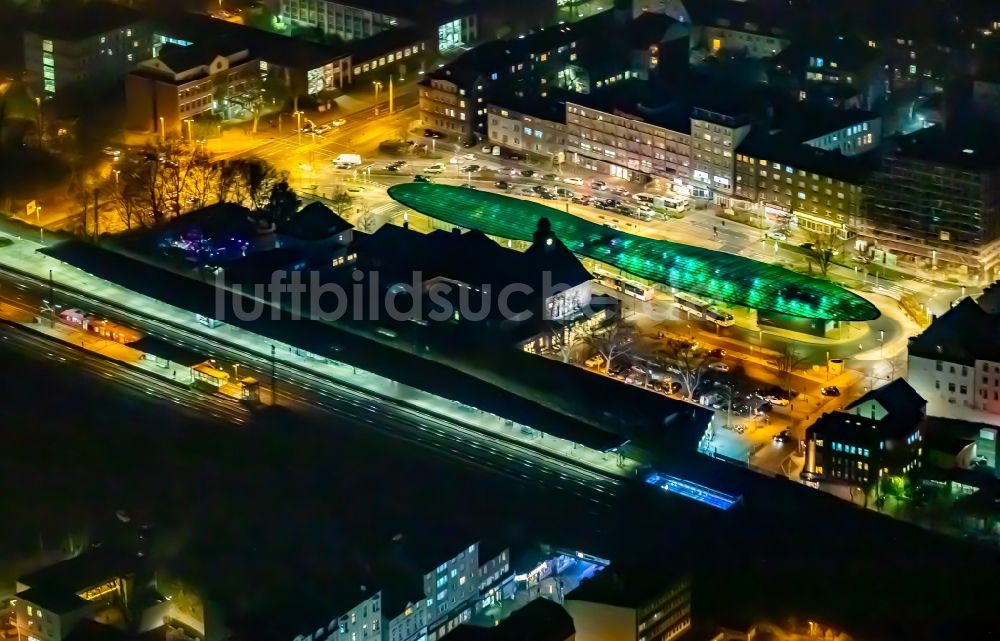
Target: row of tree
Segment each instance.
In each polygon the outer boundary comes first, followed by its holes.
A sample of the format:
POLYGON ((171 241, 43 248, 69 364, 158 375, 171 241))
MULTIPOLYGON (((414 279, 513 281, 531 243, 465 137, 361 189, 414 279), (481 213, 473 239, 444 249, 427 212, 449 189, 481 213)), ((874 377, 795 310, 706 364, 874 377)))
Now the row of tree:
POLYGON ((215 160, 203 150, 174 143, 167 143, 159 146, 148 146, 140 152, 123 159, 119 168, 114 169, 102 189, 127 229, 157 227, 186 210, 220 202, 244 205, 266 222, 277 225, 283 223, 296 212, 300 202, 289 186, 287 173, 276 170, 268 161, 257 158, 215 160))

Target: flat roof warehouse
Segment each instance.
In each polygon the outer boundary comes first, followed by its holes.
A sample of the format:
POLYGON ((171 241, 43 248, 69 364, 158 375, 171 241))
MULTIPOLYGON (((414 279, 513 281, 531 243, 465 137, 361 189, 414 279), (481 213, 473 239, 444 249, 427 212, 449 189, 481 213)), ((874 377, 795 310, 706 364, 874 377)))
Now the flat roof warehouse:
POLYGON ((640 278, 730 304, 810 319, 856 321, 874 320, 880 316, 878 309, 866 300, 835 284, 795 273, 785 268, 756 261, 740 256, 693 246, 641 237, 590 222, 540 204, 496 194, 429 183, 405 183, 389 188, 388 193, 394 200, 421 213, 455 225, 514 240, 530 241, 541 217, 549 218, 554 233, 573 252, 611 265, 640 278))

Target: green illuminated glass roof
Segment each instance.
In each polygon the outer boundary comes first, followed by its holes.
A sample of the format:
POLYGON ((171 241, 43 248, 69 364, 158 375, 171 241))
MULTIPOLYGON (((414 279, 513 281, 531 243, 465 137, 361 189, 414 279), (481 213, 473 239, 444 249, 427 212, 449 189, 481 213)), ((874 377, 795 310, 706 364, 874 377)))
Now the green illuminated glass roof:
POLYGON ((488 235, 531 242, 539 218, 549 218, 553 231, 572 252, 615 266, 630 274, 683 291, 731 304, 811 319, 863 321, 876 319, 881 313, 871 303, 836 284, 796 273, 782 267, 723 252, 663 240, 649 239, 599 225, 541 204, 494 193, 430 183, 405 183, 388 188, 390 197, 415 211, 460 227, 480 230, 488 235))

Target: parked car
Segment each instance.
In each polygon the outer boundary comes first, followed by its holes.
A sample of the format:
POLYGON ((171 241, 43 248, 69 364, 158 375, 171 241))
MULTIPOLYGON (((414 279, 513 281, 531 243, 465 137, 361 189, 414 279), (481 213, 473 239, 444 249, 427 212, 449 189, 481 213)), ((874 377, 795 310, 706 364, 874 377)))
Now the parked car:
MULTIPOLYGON (((477 141, 473 140, 467 140, 462 143, 463 148, 470 148, 474 147, 477 143, 477 141)), ((490 153, 488 152, 483 152, 486 153, 490 153)))
POLYGON ((868 256, 856 255, 852 257, 852 261, 864 264, 868 264, 872 261, 868 256))
POLYGON ((563 177, 563 182, 574 185, 578 186, 582 186, 584 183, 583 179, 576 177, 563 177))
POLYGON ((506 181, 499 180, 494 183, 495 188, 507 190, 512 188, 511 184, 506 181))
POLYGON ((554 181, 558 181, 559 179, 557 175, 549 173, 550 174, 545 174, 542 178, 543 180, 554 181))
POLYGON ((339 118, 329 122, 329 124, 334 127, 340 127, 346 124, 347 120, 343 118, 339 118))
POLYGON ((538 184, 540 185, 535 185, 531 187, 532 191, 539 194, 547 191, 547 188, 545 186, 538 184))
POLYGON ((592 203, 592 199, 585 195, 581 195, 577 196, 573 196, 570 201, 576 204, 587 205, 592 203))
POLYGON ((573 192, 565 188, 561 187, 556 187, 556 195, 560 197, 573 199, 571 198, 575 197, 573 192))
POLYGON ((716 371, 725 373, 730 371, 730 366, 722 362, 716 361, 708 365, 708 368, 716 371))
POLYGON ((438 173, 443 173, 445 169, 444 165, 439 163, 435 163, 425 169, 425 172, 433 174, 438 173))
POLYGON ((713 358, 720 359, 726 357, 726 351, 721 348, 714 348, 708 352, 708 355, 713 358))
POLYGON ((313 133, 318 134, 322 134, 326 133, 332 129, 332 123, 328 123, 326 124, 322 124, 317 126, 313 129, 313 133))
POLYGON ((539 192, 538 196, 543 199, 549 200, 553 200, 557 197, 555 195, 548 191, 544 191, 540 193, 539 192))
POLYGON ((467 153, 465 154, 464 154, 463 158, 467 160, 475 160, 476 156, 472 153, 467 153))
POLYGON ((107 146, 102 149, 103 154, 110 157, 116 161, 121 157, 122 153, 120 149, 113 147, 107 146))
POLYGON ((773 442, 781 444, 790 441, 791 439, 790 435, 787 430, 783 430, 783 431, 777 434, 773 438, 773 442))
POLYGON ((837 386, 829 386, 822 388, 821 393, 825 396, 835 397, 839 397, 841 393, 837 386))
POLYGON ((787 241, 788 237, 784 232, 776 231, 770 231, 765 234, 767 238, 778 241, 787 241))
POLYGON ((535 175, 535 174, 534 170, 528 169, 522 169, 524 170, 520 170, 520 172, 521 176, 526 177, 531 177, 535 175))
POLYGON ((789 401, 787 399, 772 395, 763 396, 763 400, 772 405, 780 406, 784 407, 789 405, 789 401))
POLYGON ((591 183, 591 188, 598 190, 603 190, 607 189, 607 183, 603 181, 598 180, 591 183))
POLYGON ((413 181, 414 182, 428 183, 431 182, 430 178, 426 176, 419 174, 418 174, 414 176, 413 181))
POLYGON ((480 171, 481 167, 478 165, 473 164, 465 166, 461 169, 462 173, 475 173, 480 171))
POLYGON ((615 194, 622 197, 628 197, 631 193, 620 187, 613 187, 608 190, 615 194))

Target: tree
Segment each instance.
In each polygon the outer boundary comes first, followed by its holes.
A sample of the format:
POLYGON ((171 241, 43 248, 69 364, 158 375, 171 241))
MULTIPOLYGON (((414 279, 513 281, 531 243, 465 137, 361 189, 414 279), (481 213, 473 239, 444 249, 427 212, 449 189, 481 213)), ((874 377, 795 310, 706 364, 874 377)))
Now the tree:
POLYGON ((224 160, 213 164, 215 175, 215 196, 217 202, 233 202, 242 203, 245 199, 245 195, 241 192, 240 171, 239 167, 240 161, 236 160, 224 160))
POLYGON ((280 225, 286 222, 298 211, 301 201, 295 193, 289 186, 287 182, 283 181, 276 184, 272 187, 267 205, 263 209, 263 216, 267 221, 273 225, 280 225))
POLYGON ((260 117, 269 108, 282 108, 288 97, 288 90, 277 73, 267 73, 263 79, 248 84, 241 93, 234 95, 228 95, 224 98, 231 105, 236 106, 252 118, 252 133, 257 134, 260 117))
POLYGON ((265 160, 257 158, 251 158, 239 161, 237 174, 241 183, 241 187, 245 192, 245 202, 252 210, 257 212, 261 211, 269 201, 272 190, 279 183, 288 181, 288 172, 279 172, 275 167, 265 160))
POLYGON ((786 398, 791 398, 791 383, 794 371, 803 361, 802 357, 792 350, 790 346, 786 344, 783 352, 778 355, 774 362, 780 387, 785 391, 786 398))
POLYGON ((822 276, 826 277, 837 247, 836 237, 831 233, 812 233, 810 237, 808 253, 812 260, 816 262, 822 276))
POLYGON ((376 229, 377 223, 376 217, 372 212, 369 205, 366 203, 361 207, 355 222, 355 228, 367 233, 371 233, 376 229))
POLYGON ((129 172, 125 174, 119 174, 118 178, 113 177, 106 182, 104 191, 108 196, 113 209, 127 229, 132 230, 133 226, 146 227, 148 222, 140 218, 142 191, 141 185, 133 173, 129 172))
POLYGON ((348 211, 353 203, 353 198, 349 193, 342 189, 333 194, 329 200, 329 208, 343 218, 346 212, 348 211))
POLYGON ((663 367, 675 371, 685 389, 685 398, 692 398, 699 386, 710 359, 708 353, 697 349, 693 341, 680 339, 668 339, 663 346, 654 355, 655 360, 663 367))
POLYGON ((604 368, 605 374, 609 372, 614 360, 619 357, 628 354, 632 349, 635 336, 635 328, 627 323, 619 315, 609 324, 597 329, 586 337, 586 341, 593 349, 599 355, 604 359, 604 368))

